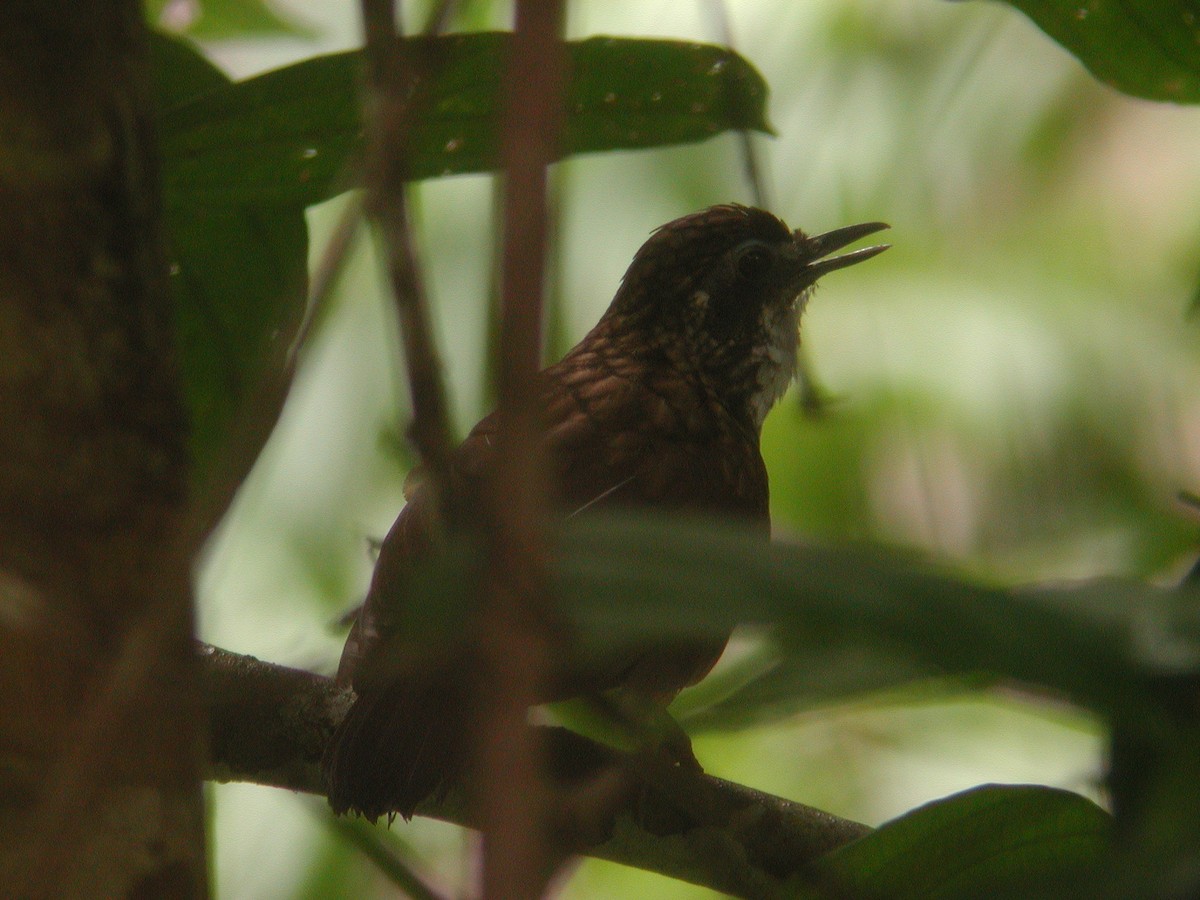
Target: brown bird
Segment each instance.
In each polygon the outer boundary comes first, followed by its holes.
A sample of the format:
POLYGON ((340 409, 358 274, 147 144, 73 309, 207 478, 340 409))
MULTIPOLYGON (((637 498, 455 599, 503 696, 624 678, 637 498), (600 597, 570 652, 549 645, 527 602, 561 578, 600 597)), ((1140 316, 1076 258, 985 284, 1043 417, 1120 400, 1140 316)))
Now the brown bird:
MULTIPOLYGON (((769 535, 768 475, 758 447, 762 422, 795 377, 800 315, 818 277, 882 253, 886 244, 835 256, 828 254, 888 226, 869 222, 810 237, 761 209, 721 204, 659 227, 635 256, 611 304, 596 326, 561 361, 538 374, 548 455, 552 461, 557 505, 564 516, 603 507, 650 507, 736 517, 765 537, 769 535)), ((472 675, 470 653, 422 664, 414 647, 404 645, 406 583, 433 540, 432 494, 418 484, 384 541, 365 602, 344 648, 338 678, 353 687, 358 697, 333 739, 325 759, 326 786, 335 812, 356 811, 371 819, 397 812, 409 819, 420 802, 460 777, 466 757, 472 675)), ((615 687, 664 703, 708 673, 724 649, 725 638, 651 646, 585 667, 564 664, 547 685, 546 700, 597 693, 615 687)), ((478 504, 498 424, 491 415, 480 422, 453 455, 444 495, 450 509, 469 510, 478 504)))

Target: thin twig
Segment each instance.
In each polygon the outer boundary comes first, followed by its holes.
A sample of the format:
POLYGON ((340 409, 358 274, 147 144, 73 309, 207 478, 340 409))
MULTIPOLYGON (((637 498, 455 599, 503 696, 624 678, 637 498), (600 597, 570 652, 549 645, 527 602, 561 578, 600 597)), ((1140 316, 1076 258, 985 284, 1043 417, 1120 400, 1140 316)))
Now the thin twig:
POLYGON ((443 33, 449 25, 450 18, 457 5, 456 0, 439 0, 430 8, 423 30, 424 35, 430 36, 443 33))
MULTIPOLYGON (((427 85, 436 73, 430 55, 413 50, 402 54, 397 33, 396 10, 392 0, 362 0, 368 88, 365 116, 369 133, 364 210, 379 229, 406 358, 413 415, 411 435, 426 471, 426 488, 433 496, 435 509, 443 511, 443 487, 446 483, 452 446, 446 398, 428 310, 428 304, 409 227, 405 189, 412 130, 424 107, 427 85)), ((429 24, 438 28, 449 10, 443 3, 429 24)))
MULTIPOLYGON (((755 206, 764 209, 771 209, 772 200, 765 180, 752 133, 747 129, 740 129, 738 133, 744 174, 755 206)), ((735 40, 725 0, 711 0, 708 4, 709 13, 720 42, 731 50, 735 50, 735 40)))
POLYGON ((307 343, 313 327, 324 311, 334 288, 343 270, 363 218, 362 202, 356 197, 351 197, 343 209, 322 253, 321 258, 311 278, 307 304, 302 318, 287 354, 284 375, 286 382, 290 384, 298 364, 300 351, 307 343))
POLYGON ((563 11, 561 0, 523 0, 516 5, 515 31, 506 74, 506 111, 502 143, 505 183, 501 293, 500 354, 497 367, 498 417, 497 451, 487 497, 490 549, 488 589, 478 631, 482 669, 479 685, 479 722, 475 737, 474 808, 484 835, 484 897, 531 897, 541 895, 555 865, 547 839, 555 816, 535 732, 527 725, 527 708, 536 704, 550 659, 547 617, 545 519, 548 491, 542 457, 538 396, 533 383, 541 363, 543 291, 547 236, 547 166, 556 156, 566 65, 562 41, 563 11))
MULTIPOLYGON (((424 88, 435 74, 432 60, 416 51, 401 54, 395 27, 395 10, 392 0, 362 0, 368 79, 367 119, 369 134, 366 174, 365 212, 379 227, 385 249, 386 265, 403 339, 413 414, 412 437, 426 471, 426 480, 437 499, 446 480, 451 443, 447 405, 438 354, 433 340, 426 296, 409 228, 405 189, 410 133, 426 98, 424 88)), ((430 24, 438 26, 449 13, 432 16, 430 24)))

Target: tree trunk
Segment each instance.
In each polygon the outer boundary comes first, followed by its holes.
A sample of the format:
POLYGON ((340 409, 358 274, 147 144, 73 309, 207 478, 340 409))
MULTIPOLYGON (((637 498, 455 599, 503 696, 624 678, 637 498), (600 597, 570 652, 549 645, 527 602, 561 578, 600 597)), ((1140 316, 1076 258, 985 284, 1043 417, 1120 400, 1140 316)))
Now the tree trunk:
POLYGON ((203 823, 199 776, 203 753, 191 637, 185 419, 172 351, 169 288, 160 233, 159 192, 142 6, 132 0, 90 0, 68 4, 7 0, 0 9, 0 680, 0 879, 8 896, 198 896, 204 893, 203 823))

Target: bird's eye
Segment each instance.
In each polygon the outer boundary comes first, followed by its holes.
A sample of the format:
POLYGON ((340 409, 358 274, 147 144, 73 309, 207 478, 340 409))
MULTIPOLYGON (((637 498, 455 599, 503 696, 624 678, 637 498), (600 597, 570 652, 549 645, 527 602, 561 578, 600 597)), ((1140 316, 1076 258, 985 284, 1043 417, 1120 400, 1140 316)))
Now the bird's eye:
POLYGON ((743 278, 751 281, 760 279, 772 268, 774 261, 774 255, 770 248, 761 242, 755 241, 744 244, 735 251, 734 262, 737 273, 743 278))

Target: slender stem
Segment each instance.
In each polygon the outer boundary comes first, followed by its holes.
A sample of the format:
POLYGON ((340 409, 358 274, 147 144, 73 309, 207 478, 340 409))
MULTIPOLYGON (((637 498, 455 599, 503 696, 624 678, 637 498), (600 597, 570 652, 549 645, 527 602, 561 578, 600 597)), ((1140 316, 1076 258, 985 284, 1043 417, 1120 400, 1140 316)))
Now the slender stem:
POLYGON ((541 894, 554 867, 554 850, 546 843, 555 814, 552 794, 544 782, 542 761, 535 731, 527 727, 527 708, 536 704, 550 659, 544 525, 547 491, 535 380, 542 354, 543 279, 547 248, 547 166, 555 158, 564 91, 563 4, 554 0, 525 0, 517 3, 514 39, 508 63, 502 157, 506 177, 502 243, 500 350, 497 371, 499 425, 498 448, 487 497, 491 568, 479 634, 482 668, 474 788, 474 808, 484 834, 484 897, 533 897, 541 894))
MULTIPOLYGON (((362 0, 368 92, 365 112, 369 134, 366 167, 365 213, 377 225, 383 242, 386 268, 398 317, 405 354, 413 414, 411 435, 426 470, 425 481, 435 500, 434 508, 444 512, 442 487, 447 483, 451 444, 446 398, 437 351, 433 340, 427 299, 409 227, 405 189, 411 133, 425 106, 427 86, 437 72, 431 56, 410 45, 410 52, 401 53, 397 33, 396 8, 391 0, 362 0)), ((444 16, 430 18, 432 29, 444 16)))
MULTIPOLYGON (((770 209, 772 205, 771 193, 767 184, 751 131, 744 128, 738 131, 743 170, 754 205, 764 209, 770 209)), ((726 0, 711 0, 708 4, 709 13, 719 41, 731 50, 735 50, 735 39, 726 0)))
MULTIPOLYGON (((378 226, 383 242, 387 270, 401 330, 413 412, 412 438, 426 470, 426 481, 440 498, 440 486, 445 483, 451 446, 451 432, 439 357, 433 340, 426 294, 409 227, 405 194, 410 134, 427 98, 425 88, 436 72, 432 58, 413 47, 401 54, 396 32, 395 8, 391 0, 362 0, 368 80, 367 119, 369 133, 364 207, 369 218, 378 226)), ((443 16, 430 20, 437 25, 443 16)))

